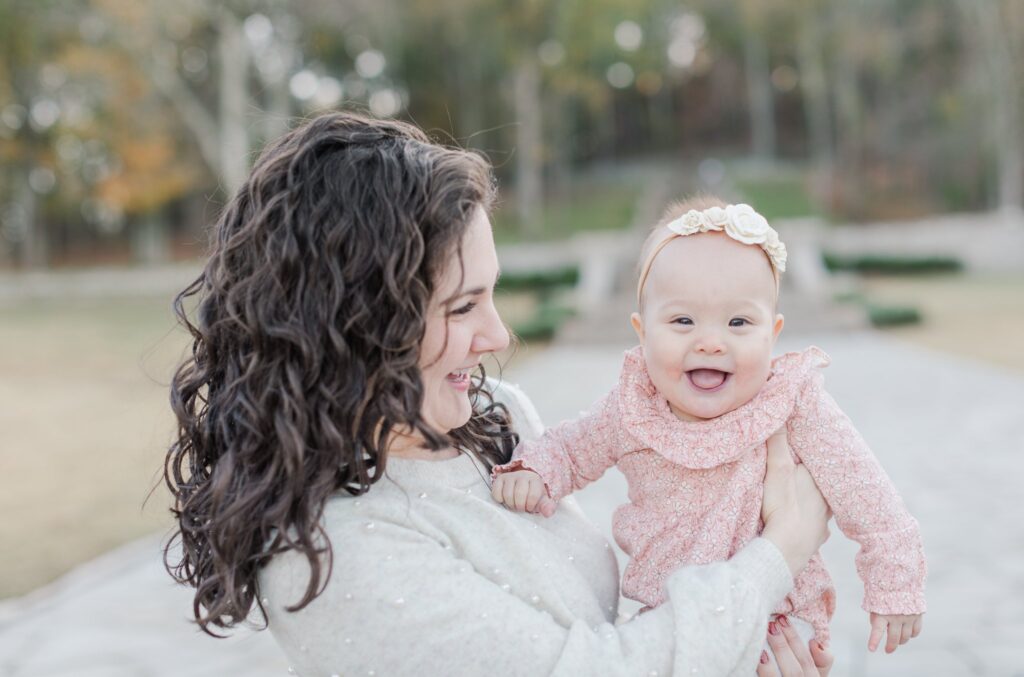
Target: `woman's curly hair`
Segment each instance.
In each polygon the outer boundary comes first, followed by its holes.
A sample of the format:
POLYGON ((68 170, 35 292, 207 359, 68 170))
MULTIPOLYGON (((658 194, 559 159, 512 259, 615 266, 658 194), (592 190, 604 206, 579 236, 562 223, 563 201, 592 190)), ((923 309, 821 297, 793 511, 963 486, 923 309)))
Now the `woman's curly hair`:
POLYGON ((491 464, 507 461, 515 442, 506 411, 485 389, 482 372, 473 382, 474 415, 466 425, 446 435, 429 428, 419 415, 423 398, 419 350, 435 280, 460 257, 461 240, 476 209, 490 209, 495 191, 489 164, 477 154, 433 144, 419 128, 397 121, 376 120, 349 113, 330 113, 307 122, 268 147, 217 222, 211 256, 201 275, 175 298, 175 313, 193 338, 192 350, 173 376, 170 401, 178 422, 177 435, 167 454, 163 477, 173 495, 177 527, 164 552, 165 564, 176 580, 196 587, 192 613, 204 631, 230 627, 244 620, 259 601, 257 573, 273 555, 293 548, 307 557, 312 572, 304 595, 291 610, 304 608, 324 589, 331 574, 332 549, 320 522, 325 502, 335 492, 364 493, 385 473, 387 441, 394 430, 415 431, 435 450, 451 444, 470 449, 491 464), (194 323, 184 307, 197 301, 194 323))

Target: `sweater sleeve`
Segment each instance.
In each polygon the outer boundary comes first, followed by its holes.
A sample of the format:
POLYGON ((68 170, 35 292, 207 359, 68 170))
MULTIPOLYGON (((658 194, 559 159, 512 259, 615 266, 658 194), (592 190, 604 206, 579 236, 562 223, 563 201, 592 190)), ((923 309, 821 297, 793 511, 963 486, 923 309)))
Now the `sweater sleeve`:
POLYGON ((758 538, 728 562, 682 568, 667 580, 668 602, 618 627, 607 622, 595 628, 580 620, 561 622, 535 603, 499 585, 420 532, 400 524, 376 522, 372 540, 366 537, 362 523, 332 531, 332 541, 355 546, 338 552, 330 582, 321 595, 298 613, 285 612, 283 606, 300 598, 307 570, 303 557, 277 558, 262 580, 264 593, 276 597, 268 604, 270 629, 299 675, 359 674, 472 676, 486 674, 534 676, 541 675, 615 675, 681 674, 752 675, 764 640, 768 615, 793 584, 781 554, 769 541, 758 538))
POLYGON ((788 426, 790 444, 813 477, 833 511, 836 522, 843 533, 861 545, 854 564, 865 587, 863 609, 882 614, 917 614, 926 611, 924 592, 926 565, 922 540, 917 522, 906 509, 895 487, 861 436, 834 400, 824 389, 822 374, 813 375, 803 390, 788 426))
POLYGON ((494 468, 493 475, 521 469, 531 470, 542 476, 550 497, 556 501, 596 480, 615 463, 622 450, 625 436, 617 414, 617 389, 612 391, 576 419, 565 421, 547 429, 539 438, 532 440, 526 439, 517 447, 511 463, 494 468))

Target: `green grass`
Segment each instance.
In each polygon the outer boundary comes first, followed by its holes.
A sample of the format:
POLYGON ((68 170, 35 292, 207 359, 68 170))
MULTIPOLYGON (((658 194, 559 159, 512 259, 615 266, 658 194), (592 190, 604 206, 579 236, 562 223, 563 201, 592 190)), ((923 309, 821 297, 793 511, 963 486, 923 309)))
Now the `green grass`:
POLYGON ((570 196, 562 198, 552 198, 546 201, 541 211, 541 222, 532 230, 523 226, 515 213, 514 198, 508 197, 493 214, 495 239, 500 245, 527 240, 551 241, 566 239, 578 232, 623 229, 630 225, 640 189, 637 185, 617 184, 594 186, 575 190, 570 196))
POLYGON ((735 183, 744 200, 769 220, 820 215, 820 211, 813 205, 801 175, 771 177, 744 177, 736 178, 735 183))

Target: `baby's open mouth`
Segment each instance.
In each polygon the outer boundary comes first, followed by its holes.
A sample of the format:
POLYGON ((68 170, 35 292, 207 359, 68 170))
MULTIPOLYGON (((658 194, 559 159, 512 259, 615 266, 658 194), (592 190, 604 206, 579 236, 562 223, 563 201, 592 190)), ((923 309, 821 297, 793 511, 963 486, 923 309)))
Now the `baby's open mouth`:
POLYGON ((691 370, 686 373, 691 384, 699 390, 709 392, 717 390, 723 386, 731 375, 729 372, 713 369, 702 369, 691 370))

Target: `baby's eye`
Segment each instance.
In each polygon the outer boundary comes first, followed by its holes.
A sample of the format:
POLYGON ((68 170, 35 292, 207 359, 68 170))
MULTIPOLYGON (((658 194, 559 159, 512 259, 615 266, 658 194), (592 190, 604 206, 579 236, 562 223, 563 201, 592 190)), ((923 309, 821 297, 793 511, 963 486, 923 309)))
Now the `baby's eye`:
POLYGON ((744 318, 732 318, 729 323, 729 327, 742 327, 750 324, 748 320, 744 318))
POLYGON ((688 317, 679 317, 672 320, 672 323, 682 325, 689 326, 693 326, 693 320, 688 317))

